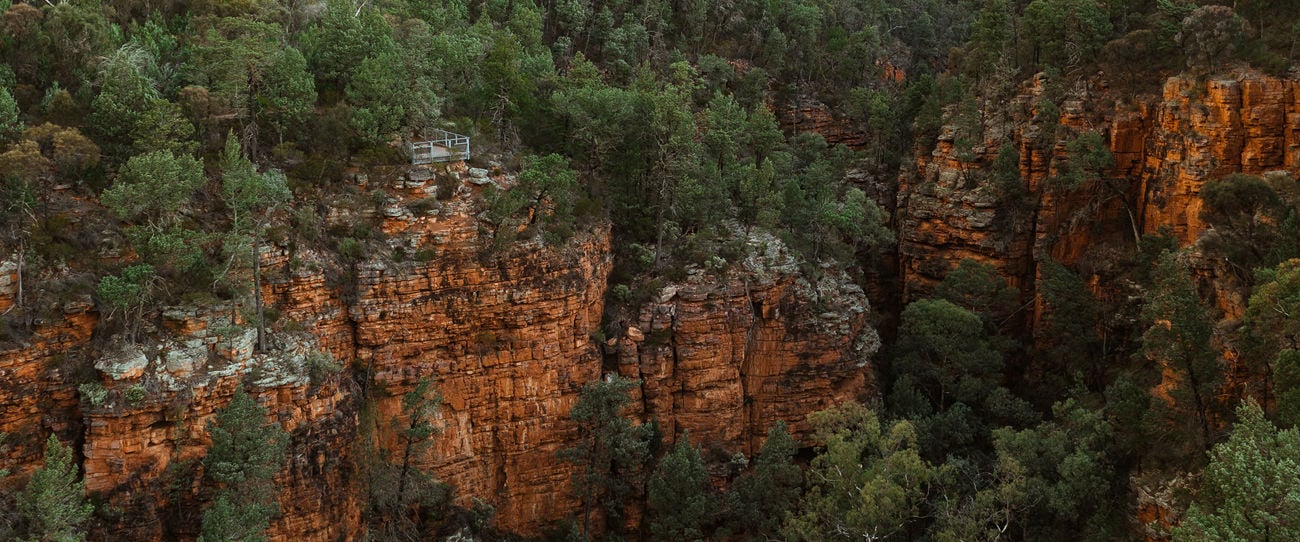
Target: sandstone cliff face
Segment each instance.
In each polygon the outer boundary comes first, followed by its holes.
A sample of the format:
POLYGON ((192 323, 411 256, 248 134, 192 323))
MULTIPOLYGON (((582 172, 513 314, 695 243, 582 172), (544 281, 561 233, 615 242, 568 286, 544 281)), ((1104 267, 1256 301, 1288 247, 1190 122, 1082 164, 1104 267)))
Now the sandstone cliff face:
MULTIPOLYGON (((402 184, 383 212, 390 241, 421 250, 436 250, 436 258, 426 263, 392 263, 381 258, 359 264, 355 301, 348 310, 355 327, 356 358, 383 388, 378 397, 378 425, 387 432, 388 420, 400 413, 401 396, 424 378, 432 378, 445 400, 442 415, 443 431, 429 455, 418 462, 455 487, 463 505, 476 496, 496 507, 499 527, 530 534, 578 509, 569 489, 574 468, 555 456, 576 438, 576 429, 566 417, 584 383, 599 377, 601 360, 590 335, 600 327, 606 281, 611 262, 608 231, 587 232, 557 250, 532 240, 482 260, 479 224, 463 205, 477 184, 489 181, 477 170, 468 185, 458 181, 463 171, 454 170, 436 179, 420 180, 422 175, 376 182, 402 184), (436 183, 454 182, 463 197, 418 216, 403 207, 436 190, 436 183)), ((509 185, 510 179, 498 175, 494 181, 509 185)))
POLYGON ((1061 104, 1058 118, 1045 119, 1036 106, 1042 96, 1042 85, 1028 85, 1007 109, 1007 116, 984 122, 981 137, 968 149, 957 149, 952 127, 945 130, 931 154, 920 156, 913 171, 904 173, 900 181, 898 229, 905 288, 910 298, 931 287, 964 257, 992 264, 1031 300, 1039 264, 1048 256, 1069 265, 1082 263, 1085 272, 1099 272, 1093 266, 1126 245, 1131 247, 1136 236, 1168 229, 1183 244, 1193 243, 1206 226, 1200 221, 1200 188, 1207 182, 1237 171, 1255 174, 1276 169, 1296 171, 1300 164, 1300 111, 1295 82, 1248 73, 1229 79, 1198 81, 1189 77, 1170 77, 1159 98, 1115 98, 1095 81, 1077 89, 1061 104), (1106 180, 1087 182, 1072 191, 1051 184, 1068 157, 1066 143, 1086 132, 1099 132, 1116 161, 1106 180), (1010 142, 1019 152, 1019 169, 1029 202, 1021 209, 1012 209, 989 182, 990 166, 1002 144, 1010 142), (1061 127, 1049 134, 1043 128, 1061 127))
MULTIPOLYGON (((92 340, 99 320, 89 297, 62 307, 56 318, 42 320, 30 339, 0 354, 0 429, 11 434, 0 456, 18 475, 5 480, 11 488, 40 463, 41 443, 51 431, 79 450, 88 491, 101 496, 100 523, 90 534, 93 540, 193 538, 212 490, 203 480, 202 460, 210 443, 205 426, 242 384, 292 434, 288 464, 278 476, 280 515, 269 530, 272 541, 355 539, 363 530, 358 440, 372 438, 395 450, 392 420, 401 416, 401 396, 429 378, 445 399, 439 418, 445 431, 416 463, 455 488, 459 505, 479 499, 495 507, 498 527, 531 535, 578 510, 569 488, 574 468, 555 456, 577 437, 567 415, 584 383, 599 377, 603 361, 592 337, 599 328, 612 255, 608 229, 587 230, 559 248, 527 240, 496 254, 485 253, 490 226, 476 217, 478 195, 488 182, 508 187, 512 178, 456 164, 421 168, 380 168, 357 176, 357 189, 376 196, 366 206, 324 201, 324 226, 345 228, 369 220, 384 232, 354 261, 285 239, 263 246, 263 300, 278 313, 270 353, 253 353, 254 332, 237 306, 173 307, 155 313, 138 346, 115 340, 92 340), (60 371, 91 360, 102 392, 80 393, 75 385, 87 380, 60 371), (340 373, 323 370, 322 359, 334 359, 346 369, 340 373), (371 418, 359 416, 365 397, 374 402, 371 418)), ((670 438, 685 429, 714 447, 753 454, 776 419, 789 421, 797 435, 806 433, 806 414, 864 393, 868 381, 865 363, 878 346, 862 291, 837 275, 805 280, 777 239, 765 238, 758 256, 722 278, 700 273, 663 291, 634 324, 650 335, 630 334, 619 345, 620 370, 645 380, 640 416, 665 422, 670 438)), ((1 267, 0 299, 13 298, 14 269, 1 267)))
POLYGON ((868 142, 865 134, 854 127, 848 119, 838 114, 826 105, 810 98, 801 98, 797 103, 779 110, 779 119, 784 130, 795 132, 811 132, 822 136, 830 146, 842 144, 852 149, 862 149, 868 142))
POLYGON ((354 537, 359 533, 361 508, 350 455, 356 432, 356 399, 346 379, 322 371, 313 379, 312 359, 323 361, 314 337, 304 333, 275 335, 269 354, 254 354, 255 330, 232 325, 228 311, 175 311, 164 317, 184 334, 162 341, 148 351, 135 345, 115 345, 95 363, 103 376, 106 393, 102 399, 82 398, 86 427, 82 452, 87 491, 104 495, 104 515, 119 522, 96 534, 103 540, 123 539, 142 540, 198 536, 202 505, 212 496, 201 491, 202 459, 211 443, 205 428, 241 383, 291 435, 289 458, 285 469, 277 477, 281 514, 268 533, 272 540, 334 540, 354 537))
POLYGON ((1256 174, 1279 169, 1296 170, 1300 165, 1300 139, 1296 139, 1300 124, 1300 96, 1296 95, 1297 81, 1255 76, 1245 76, 1234 79, 1217 79, 1203 82, 1182 78, 1172 78, 1165 83, 1160 103, 1154 107, 1155 125, 1147 140, 1143 177, 1149 186, 1144 216, 1149 232, 1162 225, 1169 226, 1183 243, 1190 243, 1205 229, 1198 216, 1200 208, 1199 189, 1205 182, 1236 172, 1256 174))
MULTIPOLYGON (((44 441, 50 433, 57 434, 65 443, 78 441, 82 426, 77 393, 69 368, 79 364, 78 358, 90 355, 87 346, 99 318, 88 298, 63 305, 61 313, 40 322, 31 336, 19 343, 0 347, 0 431, 8 435, 0 445, 0 466, 16 472, 27 472, 38 467, 42 459, 44 441)), ((16 488, 17 476, 0 479, 0 490, 8 491, 16 488)))
MULTIPOLYGON (((964 257, 994 265, 1034 308, 1022 320, 1031 333, 1045 310, 1034 286, 1048 257, 1074 267, 1098 294, 1107 295, 1102 284, 1113 284, 1108 266, 1133 249, 1137 236, 1167 231, 1183 246, 1193 245, 1207 227, 1200 218, 1200 191, 1206 183, 1236 172, 1255 174, 1278 170, 1300 173, 1300 104, 1296 81, 1245 73, 1206 81, 1176 76, 1165 81, 1159 97, 1115 97, 1094 80, 1078 86, 1059 106, 1059 114, 1047 119, 1038 106, 1043 96, 1042 84, 1027 85, 1001 116, 993 115, 982 123, 980 135, 968 148, 958 148, 955 127, 947 127, 932 152, 919 156, 914 169, 901 175, 897 222, 905 299, 921 297, 964 257), (1103 178, 1066 190, 1055 179, 1071 159, 1068 142, 1087 132, 1098 132, 1116 162, 1103 178), (1022 206, 1011 206, 989 179, 999 147, 1007 142, 1019 151, 1018 168, 1026 197, 1022 206)), ((1200 291, 1227 321, 1241 317, 1246 300, 1227 266, 1194 253, 1187 260, 1200 291)), ((1166 499, 1152 497, 1154 489, 1133 483, 1140 521, 1175 524, 1178 513, 1166 499)), ((1230 387, 1241 384, 1232 349, 1225 347, 1230 387)), ((1152 540, 1168 539, 1153 531, 1142 534, 1152 540)), ((1160 397, 1160 385, 1152 393, 1160 397)))
MULTIPOLYGON (((445 430, 419 465, 456 488, 461 505, 476 497, 495 507, 499 527, 531 534, 577 509, 568 489, 573 467, 555 457, 576 435, 566 416, 583 383, 599 376, 601 360, 590 335, 600 324, 610 257, 608 229, 585 232, 562 248, 519 242, 501 254, 485 256, 476 200, 484 183, 511 184, 510 178, 456 165, 427 168, 382 168, 358 177, 359 190, 388 194, 377 206, 361 208, 328 201, 324 224, 351 226, 370 219, 384 232, 360 259, 349 263, 328 252, 281 242, 263 247, 263 299, 279 313, 269 354, 253 354, 253 331, 235 307, 168 308, 154 314, 138 346, 92 340, 98 320, 89 297, 40 322, 30 339, 0 352, 0 430, 12 434, 0 449, 0 465, 18 473, 4 481, 11 489, 40 464, 43 439, 52 431, 79 451, 88 491, 101 496, 101 524, 90 533, 93 540, 144 540, 195 537, 212 489, 202 482, 202 458, 210 444, 205 427, 241 383, 292 434, 287 466, 277 477, 281 515, 270 528, 271 540, 340 540, 360 537, 364 493, 357 472, 358 439, 373 435, 383 444, 396 445, 390 420, 400 414, 401 396, 423 378, 430 378, 446 400, 440 416, 445 430), (86 366, 89 359, 104 395, 94 399, 77 392, 86 375, 67 376, 64 366, 86 366), (318 367, 324 353, 372 378, 375 385, 318 367), (376 403, 372 428, 359 428, 361 403, 367 395, 376 403)), ((0 283, 0 298, 12 299, 13 268, 0 270, 9 281, 0 283)))
POLYGON ((615 342, 622 375, 642 380, 643 417, 658 420, 669 443, 688 430, 692 441, 707 448, 752 455, 758 451, 768 430, 778 421, 786 421, 797 439, 808 436, 807 414, 868 395, 873 386, 866 363, 879 346, 879 337, 867 321, 868 301, 862 290, 842 276, 827 274, 814 282, 802 276, 794 260, 780 241, 769 236, 754 236, 749 241, 754 254, 720 277, 695 269, 686 280, 662 288, 657 298, 641 307, 638 320, 615 342))

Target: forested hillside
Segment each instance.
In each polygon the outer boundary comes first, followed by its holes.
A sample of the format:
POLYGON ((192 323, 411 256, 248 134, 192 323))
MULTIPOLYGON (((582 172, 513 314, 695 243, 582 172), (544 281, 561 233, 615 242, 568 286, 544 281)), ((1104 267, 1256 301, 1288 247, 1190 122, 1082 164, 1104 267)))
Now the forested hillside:
POLYGON ((0 540, 1300 540, 1300 196, 1300 3, 1282 0, 211 0, 0 1, 0 540), (412 145, 444 131, 469 137, 469 159, 416 165, 412 145))

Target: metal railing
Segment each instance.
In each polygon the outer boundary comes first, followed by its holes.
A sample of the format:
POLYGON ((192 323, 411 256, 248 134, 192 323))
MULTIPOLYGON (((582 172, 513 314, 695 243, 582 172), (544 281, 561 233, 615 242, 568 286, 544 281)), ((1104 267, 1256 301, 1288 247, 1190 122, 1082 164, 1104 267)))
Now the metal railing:
POLYGON ((464 161, 470 159, 470 138, 466 136, 438 129, 433 129, 429 131, 433 139, 424 141, 410 142, 409 147, 412 164, 416 165, 460 160, 464 161))

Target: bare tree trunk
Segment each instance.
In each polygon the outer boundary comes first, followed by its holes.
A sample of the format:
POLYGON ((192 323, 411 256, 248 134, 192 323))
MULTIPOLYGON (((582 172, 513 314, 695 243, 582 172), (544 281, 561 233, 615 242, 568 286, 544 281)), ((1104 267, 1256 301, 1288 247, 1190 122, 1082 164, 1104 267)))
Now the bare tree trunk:
MULTIPOLYGON (((408 439, 405 446, 402 465, 402 469, 399 477, 398 500, 399 506, 403 506, 406 504, 405 493, 408 475, 410 470, 410 464, 412 452, 413 441, 408 439)), ((414 429, 415 423, 413 419, 410 426, 414 429)))
POLYGON ((257 324, 257 334, 256 339, 258 352, 266 352, 264 312, 260 284, 260 239, 256 234, 253 238, 253 264, 254 276, 253 293, 256 310, 257 324))
POLYGON ((24 281, 25 261, 26 243, 19 243, 18 252, 17 277, 17 289, 15 306, 22 308, 24 304, 24 281))

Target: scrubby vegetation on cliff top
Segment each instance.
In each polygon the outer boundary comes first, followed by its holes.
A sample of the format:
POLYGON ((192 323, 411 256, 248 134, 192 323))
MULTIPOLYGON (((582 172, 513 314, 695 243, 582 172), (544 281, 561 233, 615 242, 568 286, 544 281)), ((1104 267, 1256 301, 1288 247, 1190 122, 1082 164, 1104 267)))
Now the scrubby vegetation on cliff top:
MULTIPOLYGON (((317 245, 344 267, 389 254, 371 223, 321 236, 308 212, 321 195, 343 192, 351 169, 403 161, 401 140, 433 126, 469 133, 483 164, 521 170, 517 188, 484 191, 485 255, 509 246, 522 234, 556 244, 599 221, 612 222, 616 251, 609 313, 627 311, 694 267, 721 275, 745 256, 749 230, 771 230, 799 253, 810 276, 834 266, 865 282, 892 241, 880 186, 940 137, 952 137, 960 159, 984 143, 985 122, 1032 74, 1045 73, 1043 145, 1055 143, 1056 112, 1073 85, 1101 73, 1118 90, 1142 93, 1144 83, 1184 69, 1201 75, 1244 66, 1281 75, 1294 66, 1300 9, 1288 2, 1207 3, 1076 0, 735 1, 504 1, 153 2, 77 0, 53 3, 4 2, 0 76, 0 222, 13 295, 0 320, 0 342, 19 343, 70 300, 91 296, 106 318, 99 340, 149 341, 161 307, 205 303, 251 304, 260 349, 274 317, 259 305, 261 245, 317 245), (851 131, 865 134, 856 151, 782 128, 780 114, 815 100, 842 114, 851 131), (870 183, 847 183, 848 170, 865 171, 870 183)), ((1285 479, 1284 463, 1253 464, 1254 457, 1293 454, 1298 379, 1294 336, 1296 186, 1289 172, 1262 177, 1232 176, 1205 185, 1203 218, 1213 228, 1191 254, 1159 236, 1136 237, 1118 266, 1128 297, 1099 294, 1074 270, 1048 262, 1035 290, 1046 312, 1033 338, 1011 322, 1027 300, 993 269, 963 261, 928 299, 915 300, 896 315, 896 340, 879 361, 881 393, 871 410, 850 405, 816 416, 818 447, 801 489, 782 430, 775 429, 753 467, 730 469, 731 491, 713 495, 700 454, 684 440, 668 452, 613 419, 587 429, 587 442, 569 454, 587 468, 579 487, 585 502, 600 499, 606 532, 618 533, 624 508, 648 503, 644 534, 655 538, 732 537, 947 539, 1107 539, 1132 533, 1131 487, 1204 471, 1204 492, 1162 505, 1177 511, 1196 501, 1175 538, 1250 538, 1287 528, 1297 513, 1284 506, 1246 506, 1231 473, 1248 468, 1267 479, 1285 479), (1232 274, 1221 282, 1251 301, 1234 322, 1205 306, 1191 270, 1200 255, 1226 261, 1232 274), (599 438, 614 438, 630 453, 606 459, 599 438), (1230 432, 1236 402, 1246 396, 1260 400, 1240 409, 1241 430, 1230 432), (1118 324, 1104 314, 1132 315, 1118 324)), ((1095 132, 1071 141, 1051 183, 1063 191, 1102 181, 1114 163, 1095 132)), ((377 529, 419 533, 419 499, 406 494, 406 462, 377 529)), ((1001 205, 1021 205, 1024 186, 1013 166, 991 164, 1001 205)), ((55 517, 23 517, 11 525, 35 537, 55 517)), ((66 453, 52 447, 51 467, 70 483, 66 453)), ((19 503, 38 516, 55 488, 19 503)))

